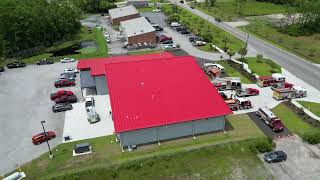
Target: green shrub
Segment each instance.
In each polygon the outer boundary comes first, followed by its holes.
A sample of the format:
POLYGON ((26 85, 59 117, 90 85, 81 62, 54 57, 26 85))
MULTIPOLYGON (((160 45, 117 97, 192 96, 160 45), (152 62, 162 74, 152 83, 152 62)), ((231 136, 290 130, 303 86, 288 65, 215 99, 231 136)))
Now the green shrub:
POLYGON ((264 140, 259 140, 255 143, 254 148, 256 151, 261 153, 270 152, 272 150, 273 146, 272 138, 271 140, 269 139, 262 139, 264 140))
POLYGON ((320 130, 312 130, 314 131, 309 131, 302 134, 302 138, 305 142, 306 141, 311 144, 316 144, 320 143, 320 130))

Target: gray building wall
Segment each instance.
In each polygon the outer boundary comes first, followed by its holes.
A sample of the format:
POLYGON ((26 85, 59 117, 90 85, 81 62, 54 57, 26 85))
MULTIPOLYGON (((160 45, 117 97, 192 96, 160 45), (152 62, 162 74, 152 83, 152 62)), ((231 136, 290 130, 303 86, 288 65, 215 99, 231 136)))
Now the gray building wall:
POLYGON ((200 120, 181 123, 172 124, 164 126, 155 127, 125 132, 120 133, 120 142, 122 147, 125 147, 129 145, 135 145, 149 143, 164 140, 176 138, 193 135, 194 134, 198 134, 221 130, 223 130, 225 125, 225 116, 221 116, 219 117, 211 118, 200 120))
POLYGON ((106 81, 106 77, 103 75, 101 76, 96 76, 94 77, 96 86, 97 95, 104 95, 108 94, 108 89, 106 81))
POLYGON ((81 89, 84 88, 94 88, 96 87, 96 83, 94 77, 90 75, 90 70, 86 70, 84 71, 80 71, 80 85, 81 89))

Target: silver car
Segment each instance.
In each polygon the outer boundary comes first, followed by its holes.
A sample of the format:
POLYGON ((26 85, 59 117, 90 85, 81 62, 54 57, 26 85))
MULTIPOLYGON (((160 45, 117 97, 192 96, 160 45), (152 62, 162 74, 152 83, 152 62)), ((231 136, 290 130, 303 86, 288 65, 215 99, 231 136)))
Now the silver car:
POLYGON ((99 115, 94 108, 91 108, 87 113, 87 117, 88 121, 90 124, 95 123, 100 121, 100 117, 99 115))

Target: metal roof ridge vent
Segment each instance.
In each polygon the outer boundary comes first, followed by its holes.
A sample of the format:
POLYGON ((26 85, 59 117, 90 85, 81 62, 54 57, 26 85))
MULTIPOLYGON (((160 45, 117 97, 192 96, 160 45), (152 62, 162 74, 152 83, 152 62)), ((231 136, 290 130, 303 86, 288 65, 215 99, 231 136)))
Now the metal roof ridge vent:
POLYGON ((143 33, 144 31, 142 28, 141 32, 143 33))

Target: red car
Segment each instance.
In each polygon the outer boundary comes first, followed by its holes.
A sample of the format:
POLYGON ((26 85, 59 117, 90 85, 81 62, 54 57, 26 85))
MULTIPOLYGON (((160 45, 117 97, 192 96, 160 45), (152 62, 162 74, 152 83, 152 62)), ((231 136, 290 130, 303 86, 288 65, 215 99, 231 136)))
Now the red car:
POLYGON ((65 96, 69 96, 73 95, 73 92, 71 91, 64 90, 60 90, 55 93, 53 93, 50 95, 50 99, 53 100, 62 96, 67 95, 65 96))
POLYGON ((54 82, 54 86, 57 88, 60 87, 75 86, 76 84, 74 81, 66 79, 61 79, 63 80, 58 80, 54 82))
POLYGON ((54 98, 55 103, 73 103, 77 102, 77 97, 74 95, 69 96, 67 95, 63 95, 65 96, 61 96, 55 99, 54 98))
POLYGON ((46 141, 46 139, 50 140, 56 137, 55 133, 53 131, 49 131, 47 132, 46 133, 46 137, 45 134, 43 132, 33 136, 32 138, 32 142, 35 146, 36 145, 40 144, 46 141))
POLYGON ((160 36, 159 40, 160 42, 164 42, 168 40, 172 40, 172 37, 164 36, 165 35, 161 36, 160 36))

